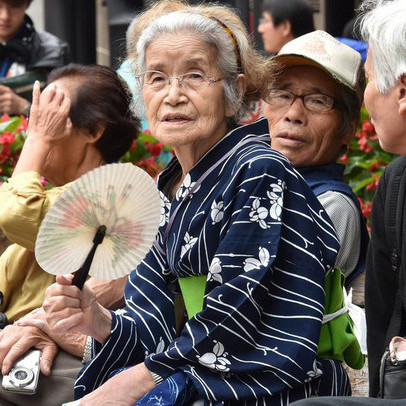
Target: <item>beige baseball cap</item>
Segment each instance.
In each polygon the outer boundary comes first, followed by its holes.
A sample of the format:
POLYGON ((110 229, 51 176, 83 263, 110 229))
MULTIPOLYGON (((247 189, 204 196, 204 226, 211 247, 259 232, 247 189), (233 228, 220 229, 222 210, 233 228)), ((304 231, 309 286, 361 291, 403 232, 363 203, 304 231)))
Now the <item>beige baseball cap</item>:
POLYGON ((362 62, 361 55, 356 51, 350 47, 340 42, 326 32, 321 30, 317 30, 296 38, 284 45, 275 58, 283 67, 303 65, 308 65, 321 68, 327 72, 333 79, 346 86, 356 93, 362 101, 363 85, 363 81, 361 75, 363 75, 362 62))

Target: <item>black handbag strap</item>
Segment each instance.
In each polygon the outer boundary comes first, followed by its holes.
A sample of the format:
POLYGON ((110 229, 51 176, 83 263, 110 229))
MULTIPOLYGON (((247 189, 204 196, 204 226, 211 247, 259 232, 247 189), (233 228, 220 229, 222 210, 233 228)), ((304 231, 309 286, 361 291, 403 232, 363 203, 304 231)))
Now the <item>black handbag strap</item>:
POLYGON ((387 208, 385 221, 387 241, 391 241, 392 248, 390 252, 392 269, 397 278, 397 288, 394 306, 386 337, 385 345, 388 346, 391 339, 400 333, 402 322, 402 315, 404 304, 404 294, 406 275, 406 268, 405 264, 406 258, 406 244, 401 244, 406 238, 402 237, 406 231, 406 227, 403 226, 403 220, 406 219, 405 207, 406 181, 403 176, 406 168, 406 158, 402 157, 395 161, 393 171, 389 180, 390 189, 386 196, 385 209, 387 208))

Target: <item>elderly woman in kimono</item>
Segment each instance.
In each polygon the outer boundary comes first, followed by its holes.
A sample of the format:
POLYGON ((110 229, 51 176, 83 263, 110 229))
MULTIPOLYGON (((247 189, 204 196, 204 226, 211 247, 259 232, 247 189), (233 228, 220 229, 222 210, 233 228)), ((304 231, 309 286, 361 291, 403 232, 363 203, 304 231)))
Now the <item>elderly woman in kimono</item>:
POLYGON ((323 315, 325 274, 333 267, 339 245, 330 220, 304 181, 281 154, 270 149, 266 118, 249 125, 238 126, 237 122, 247 109, 251 100, 261 97, 257 89, 267 90, 273 79, 273 67, 254 52, 242 23, 233 12, 222 6, 191 6, 186 10, 168 13, 152 21, 139 38, 136 47, 135 73, 139 84, 136 106, 139 113, 144 108, 153 135, 162 142, 173 146, 176 155, 158 179, 162 207, 160 227, 156 241, 142 263, 131 273, 125 289, 126 307, 122 312, 110 312, 101 306, 87 286, 81 291, 71 285, 71 276, 59 276, 56 283, 48 289, 44 306, 47 312, 44 328, 65 333, 78 330, 93 338, 89 341, 93 358, 85 365, 76 382, 75 395, 82 405, 185 404, 199 398, 206 404, 280 405, 315 394, 346 395, 350 393, 348 378, 339 361, 318 359, 317 352, 321 322, 323 315), (189 318, 183 323, 178 323, 174 313, 180 284, 189 318))

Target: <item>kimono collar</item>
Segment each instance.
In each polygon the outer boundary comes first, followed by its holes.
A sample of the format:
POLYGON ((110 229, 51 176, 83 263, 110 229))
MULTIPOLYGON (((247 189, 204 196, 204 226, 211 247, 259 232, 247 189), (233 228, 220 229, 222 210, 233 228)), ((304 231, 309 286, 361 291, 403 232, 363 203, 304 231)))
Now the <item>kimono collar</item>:
MULTIPOLYGON (((267 121, 264 117, 252 124, 242 125, 232 130, 221 138, 194 166, 190 171, 187 177, 187 182, 196 182, 197 179, 205 173, 207 169, 214 165, 237 144, 246 138, 256 138, 261 137, 270 146, 270 140, 267 121)), ((163 187, 170 179, 181 171, 181 167, 177 158, 175 156, 158 177, 158 189, 162 190, 163 187)))

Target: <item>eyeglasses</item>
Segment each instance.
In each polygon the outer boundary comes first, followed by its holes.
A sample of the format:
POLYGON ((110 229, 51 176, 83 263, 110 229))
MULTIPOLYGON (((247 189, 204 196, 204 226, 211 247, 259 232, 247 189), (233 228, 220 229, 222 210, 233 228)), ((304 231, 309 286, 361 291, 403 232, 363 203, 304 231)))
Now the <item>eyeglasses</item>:
POLYGON ((160 71, 152 70, 148 70, 137 76, 137 78, 140 82, 144 88, 146 87, 156 92, 160 91, 167 87, 171 85, 172 79, 176 79, 180 87, 187 90, 197 90, 203 83, 212 84, 216 83, 222 80, 222 78, 214 79, 208 78, 200 72, 188 72, 177 77, 173 76, 172 78, 165 73, 160 71))
POLYGON ((261 25, 268 24, 272 23, 272 21, 266 18, 262 17, 258 19, 258 24, 261 25))
POLYGON ((312 112, 323 113, 327 112, 331 110, 335 107, 340 107, 340 102, 330 96, 323 94, 319 93, 298 95, 286 90, 280 90, 276 89, 271 91, 265 100, 269 105, 277 107, 289 107, 295 102, 296 98, 300 98, 305 108, 312 112))

